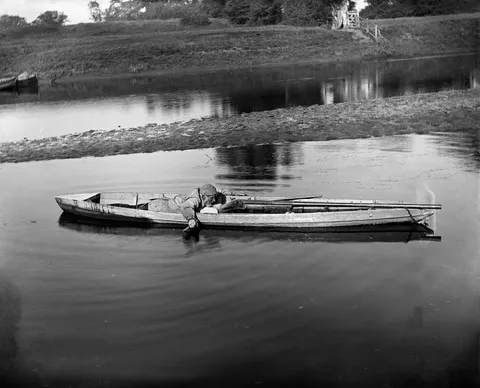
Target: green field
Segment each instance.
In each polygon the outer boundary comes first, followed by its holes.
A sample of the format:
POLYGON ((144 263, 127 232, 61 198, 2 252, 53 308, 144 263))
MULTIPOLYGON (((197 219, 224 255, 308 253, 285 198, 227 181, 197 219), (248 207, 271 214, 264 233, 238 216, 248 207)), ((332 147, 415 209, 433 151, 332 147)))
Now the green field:
POLYGON ((360 58, 387 58, 474 52, 479 48, 480 13, 448 16, 381 20, 376 21, 385 37, 377 42, 357 31, 333 31, 325 27, 296 27, 279 25, 262 27, 242 27, 232 26, 224 19, 214 19, 208 27, 196 28, 182 27, 178 20, 93 23, 64 26, 60 28, 31 27, 0 34, 0 74, 7 75, 24 71, 37 72, 43 81, 61 78, 101 76, 106 77, 125 74, 195 71, 259 66, 273 64, 313 61, 333 61, 360 58))

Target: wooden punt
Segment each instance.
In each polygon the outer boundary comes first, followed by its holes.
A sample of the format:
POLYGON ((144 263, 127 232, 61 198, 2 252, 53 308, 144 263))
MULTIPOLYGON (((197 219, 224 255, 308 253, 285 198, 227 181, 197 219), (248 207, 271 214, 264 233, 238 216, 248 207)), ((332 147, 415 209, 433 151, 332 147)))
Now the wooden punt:
MULTIPOLYGON (((439 209, 442 205, 432 205, 390 201, 346 200, 315 198, 292 200, 285 197, 262 197, 246 195, 242 196, 227 196, 227 200, 240 199, 245 205, 245 209, 238 212, 216 214, 206 213, 197 213, 197 217, 203 228, 238 229, 262 229, 288 231, 312 231, 338 227, 426 222, 427 218, 434 214, 433 209, 439 209)), ((63 211, 80 216, 104 220, 139 224, 148 226, 171 227, 184 227, 188 223, 181 214, 157 212, 139 209, 139 205, 146 203, 153 199, 174 197, 176 194, 110 192, 66 195, 54 197, 57 203, 63 211)))
POLYGON ((16 75, 11 77, 8 77, 0 78, 0 90, 7 90, 14 89, 16 85, 17 79, 16 75))

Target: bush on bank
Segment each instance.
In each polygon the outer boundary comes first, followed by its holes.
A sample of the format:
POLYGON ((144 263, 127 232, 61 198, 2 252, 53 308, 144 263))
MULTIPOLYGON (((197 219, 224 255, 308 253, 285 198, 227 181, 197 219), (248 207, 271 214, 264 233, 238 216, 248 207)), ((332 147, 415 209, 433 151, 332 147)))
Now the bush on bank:
POLYGON ((7 15, 4 15, 0 16, 0 30, 7 31, 13 29, 24 27, 28 25, 25 18, 19 16, 7 15))
POLYGON ((360 12, 360 16, 371 19, 408 17, 433 15, 450 14, 458 12, 462 12, 477 11, 479 6, 478 0, 391 0, 387 1, 383 0, 369 0, 369 5, 360 12))
POLYGON ((299 26, 311 26, 320 25, 326 23, 328 17, 331 13, 331 6, 326 2, 320 2, 313 0, 283 0, 284 14, 284 24, 299 26))
POLYGON ((225 7, 225 13, 231 23, 237 24, 260 25, 266 25, 277 24, 282 21, 282 0, 252 0, 248 1, 242 0, 227 0, 225 7))
POLYGON ((30 35, 40 35, 54 33, 58 32, 63 26, 66 21, 68 21, 68 16, 62 12, 54 11, 45 11, 30 23, 27 23, 25 18, 13 15, 4 15, 0 16, 0 37, 9 37, 18 38, 30 35))
POLYGON ((145 5, 145 4, 140 2, 141 5, 145 7, 145 12, 137 14, 137 19, 142 20, 162 20, 175 19, 190 18, 194 15, 200 15, 207 18, 208 16, 201 6, 201 4, 171 3, 154 3, 145 5))
POLYGON ((30 31, 36 31, 40 33, 44 31, 51 32, 49 31, 56 30, 67 22, 69 17, 62 12, 54 11, 45 11, 30 23, 27 23, 25 18, 15 15, 9 15, 5 14, 0 16, 0 33, 17 32, 24 30, 28 33, 30 31))
POLYGON ((247 23, 249 19, 250 7, 250 3, 243 0, 228 0, 225 6, 225 12, 228 18, 232 23, 241 25, 247 23))
POLYGON ((211 23, 207 15, 202 13, 197 13, 193 12, 183 16, 180 20, 180 24, 183 26, 187 26, 200 27, 209 25, 211 23))
POLYGON ((227 0, 203 0, 202 3, 202 8, 207 14, 209 16, 213 18, 220 18, 225 16, 225 7, 227 0))

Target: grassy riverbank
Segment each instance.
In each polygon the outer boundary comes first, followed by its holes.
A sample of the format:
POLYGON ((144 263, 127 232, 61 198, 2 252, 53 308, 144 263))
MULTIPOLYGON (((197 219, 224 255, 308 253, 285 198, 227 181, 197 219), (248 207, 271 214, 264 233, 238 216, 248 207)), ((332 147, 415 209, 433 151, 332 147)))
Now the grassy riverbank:
POLYGON ((459 131, 478 130, 480 119, 480 90, 474 89, 465 91, 451 91, 432 94, 424 94, 341 104, 304 107, 298 107, 246 114, 224 118, 211 118, 167 125, 150 125, 127 129, 117 129, 109 131, 96 131, 38 140, 27 140, 11 143, 0 143, 0 163, 115 155, 161 151, 248 145, 254 144, 373 137, 399 134, 416 133, 423 134, 440 131, 459 131))
POLYGON ((96 76, 108 77, 121 74, 180 72, 232 68, 251 67, 289 62, 324 61, 342 61, 355 58, 384 58, 432 55, 472 52, 479 48, 480 13, 437 17, 396 19, 375 21, 380 27, 385 38, 377 42, 358 31, 333 31, 325 27, 308 28, 287 26, 235 27, 220 19, 216 20, 208 27, 198 28, 181 27, 178 20, 162 21, 142 21, 71 25, 60 28, 28 28, 1 34, 0 38, 0 74, 10 74, 25 70, 38 73, 41 80, 50 80, 62 74, 63 79, 75 77, 96 76))

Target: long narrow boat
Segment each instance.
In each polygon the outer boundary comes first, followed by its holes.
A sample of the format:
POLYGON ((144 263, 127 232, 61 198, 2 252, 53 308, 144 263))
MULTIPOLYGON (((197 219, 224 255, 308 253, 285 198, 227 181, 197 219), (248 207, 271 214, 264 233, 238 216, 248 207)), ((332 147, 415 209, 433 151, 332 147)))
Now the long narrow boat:
POLYGON ((17 79, 16 75, 11 77, 8 77, 0 78, 0 90, 7 90, 14 89, 16 85, 17 79))
MULTIPOLYGON (((245 195, 241 196, 227 196, 227 200, 240 199, 244 204, 243 209, 230 213, 197 213, 197 217, 203 227, 208 228, 235 229, 264 229, 288 231, 312 231, 338 227, 426 222, 427 218, 434 214, 434 209, 440 209, 442 205, 434 205, 389 201, 324 199, 320 197, 293 200, 285 197, 262 197, 245 195)), ((64 195, 55 197, 56 202, 64 212, 86 217, 108 221, 116 221, 150 226, 171 227, 183 227, 188 223, 181 214, 159 212, 144 210, 139 207, 153 199, 166 198, 173 198, 176 194, 110 192, 64 195)))

